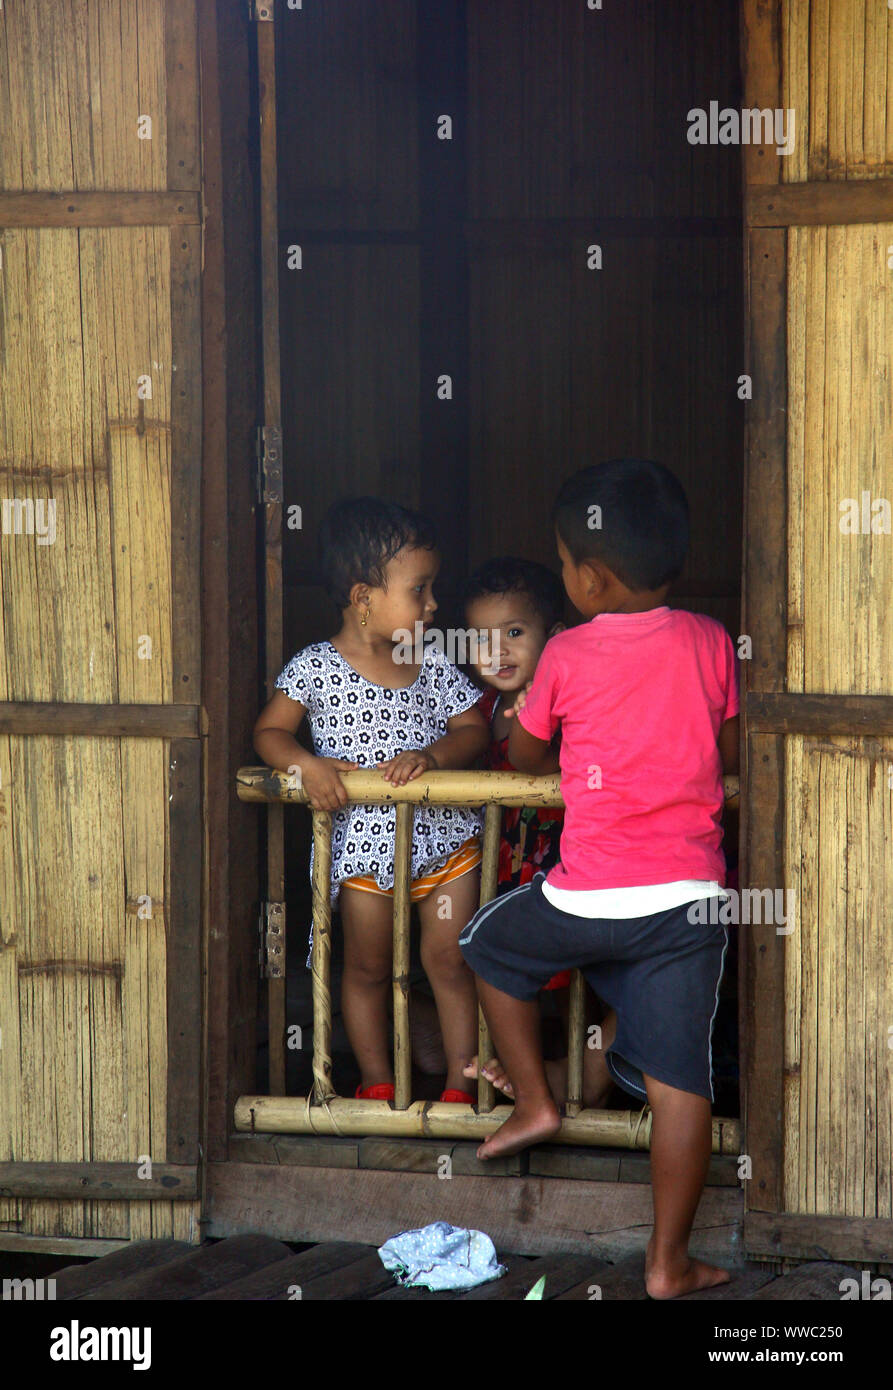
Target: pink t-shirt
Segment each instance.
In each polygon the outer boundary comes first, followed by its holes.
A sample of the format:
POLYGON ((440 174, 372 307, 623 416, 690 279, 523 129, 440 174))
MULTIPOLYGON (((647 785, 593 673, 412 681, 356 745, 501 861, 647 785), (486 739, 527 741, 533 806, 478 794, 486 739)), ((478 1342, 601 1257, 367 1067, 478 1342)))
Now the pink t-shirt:
POLYGON ((717 738, 721 724, 739 712, 738 673, 731 639, 721 624, 709 617, 663 606, 643 613, 602 615, 548 640, 519 721, 531 735, 548 742, 561 727, 561 787, 566 806, 560 861, 546 879, 558 889, 589 890, 696 880, 726 882, 720 821, 724 797, 717 738))

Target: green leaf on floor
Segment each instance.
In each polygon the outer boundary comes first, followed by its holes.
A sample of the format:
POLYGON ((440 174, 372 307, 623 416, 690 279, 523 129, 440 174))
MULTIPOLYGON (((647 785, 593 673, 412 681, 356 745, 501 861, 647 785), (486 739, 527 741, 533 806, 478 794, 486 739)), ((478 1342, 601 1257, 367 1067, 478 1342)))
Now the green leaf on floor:
POLYGON ((533 1300, 541 1300, 543 1299, 546 1276, 542 1276, 531 1289, 525 1297, 524 1301, 533 1300))

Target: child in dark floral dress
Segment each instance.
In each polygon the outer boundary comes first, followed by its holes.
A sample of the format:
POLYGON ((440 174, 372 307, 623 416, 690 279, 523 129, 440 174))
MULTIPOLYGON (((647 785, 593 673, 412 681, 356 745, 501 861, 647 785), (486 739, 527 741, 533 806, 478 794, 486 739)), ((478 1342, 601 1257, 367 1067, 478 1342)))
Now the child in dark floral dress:
MULTIPOLYGON (((500 669, 478 662, 475 669, 489 688, 478 704, 491 729, 491 741, 485 757, 485 767, 493 771, 515 771, 507 756, 509 724, 505 711, 513 708, 515 698, 532 679, 547 639, 563 628, 563 590, 559 578, 544 566, 522 559, 509 557, 489 561, 475 572, 465 589, 466 620, 470 628, 484 631, 488 636, 485 652, 490 646, 499 651, 500 669)), ((497 891, 501 894, 531 881, 538 869, 545 872, 558 862, 563 808, 506 808, 503 816, 497 891)))

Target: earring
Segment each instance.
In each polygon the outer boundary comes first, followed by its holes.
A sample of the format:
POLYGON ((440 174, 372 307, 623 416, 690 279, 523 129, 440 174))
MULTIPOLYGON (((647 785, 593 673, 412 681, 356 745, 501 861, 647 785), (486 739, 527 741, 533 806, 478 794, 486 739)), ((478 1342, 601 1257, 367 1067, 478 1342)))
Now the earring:
POLYGON ((367 621, 369 614, 368 608, 365 613, 361 619, 361 626, 367 626, 367 621))

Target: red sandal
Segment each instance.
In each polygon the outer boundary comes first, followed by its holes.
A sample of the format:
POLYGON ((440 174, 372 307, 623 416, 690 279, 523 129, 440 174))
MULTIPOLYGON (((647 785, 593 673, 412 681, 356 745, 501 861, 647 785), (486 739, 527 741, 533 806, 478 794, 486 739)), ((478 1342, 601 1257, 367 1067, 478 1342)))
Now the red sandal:
POLYGON ((359 1084, 355 1093, 355 1098, 390 1101, 395 1100, 395 1088, 393 1083, 378 1083, 364 1089, 359 1084))
POLYGON ((440 1097, 440 1102, 474 1105, 476 1104, 476 1097, 465 1091, 452 1088, 443 1091, 440 1097))

